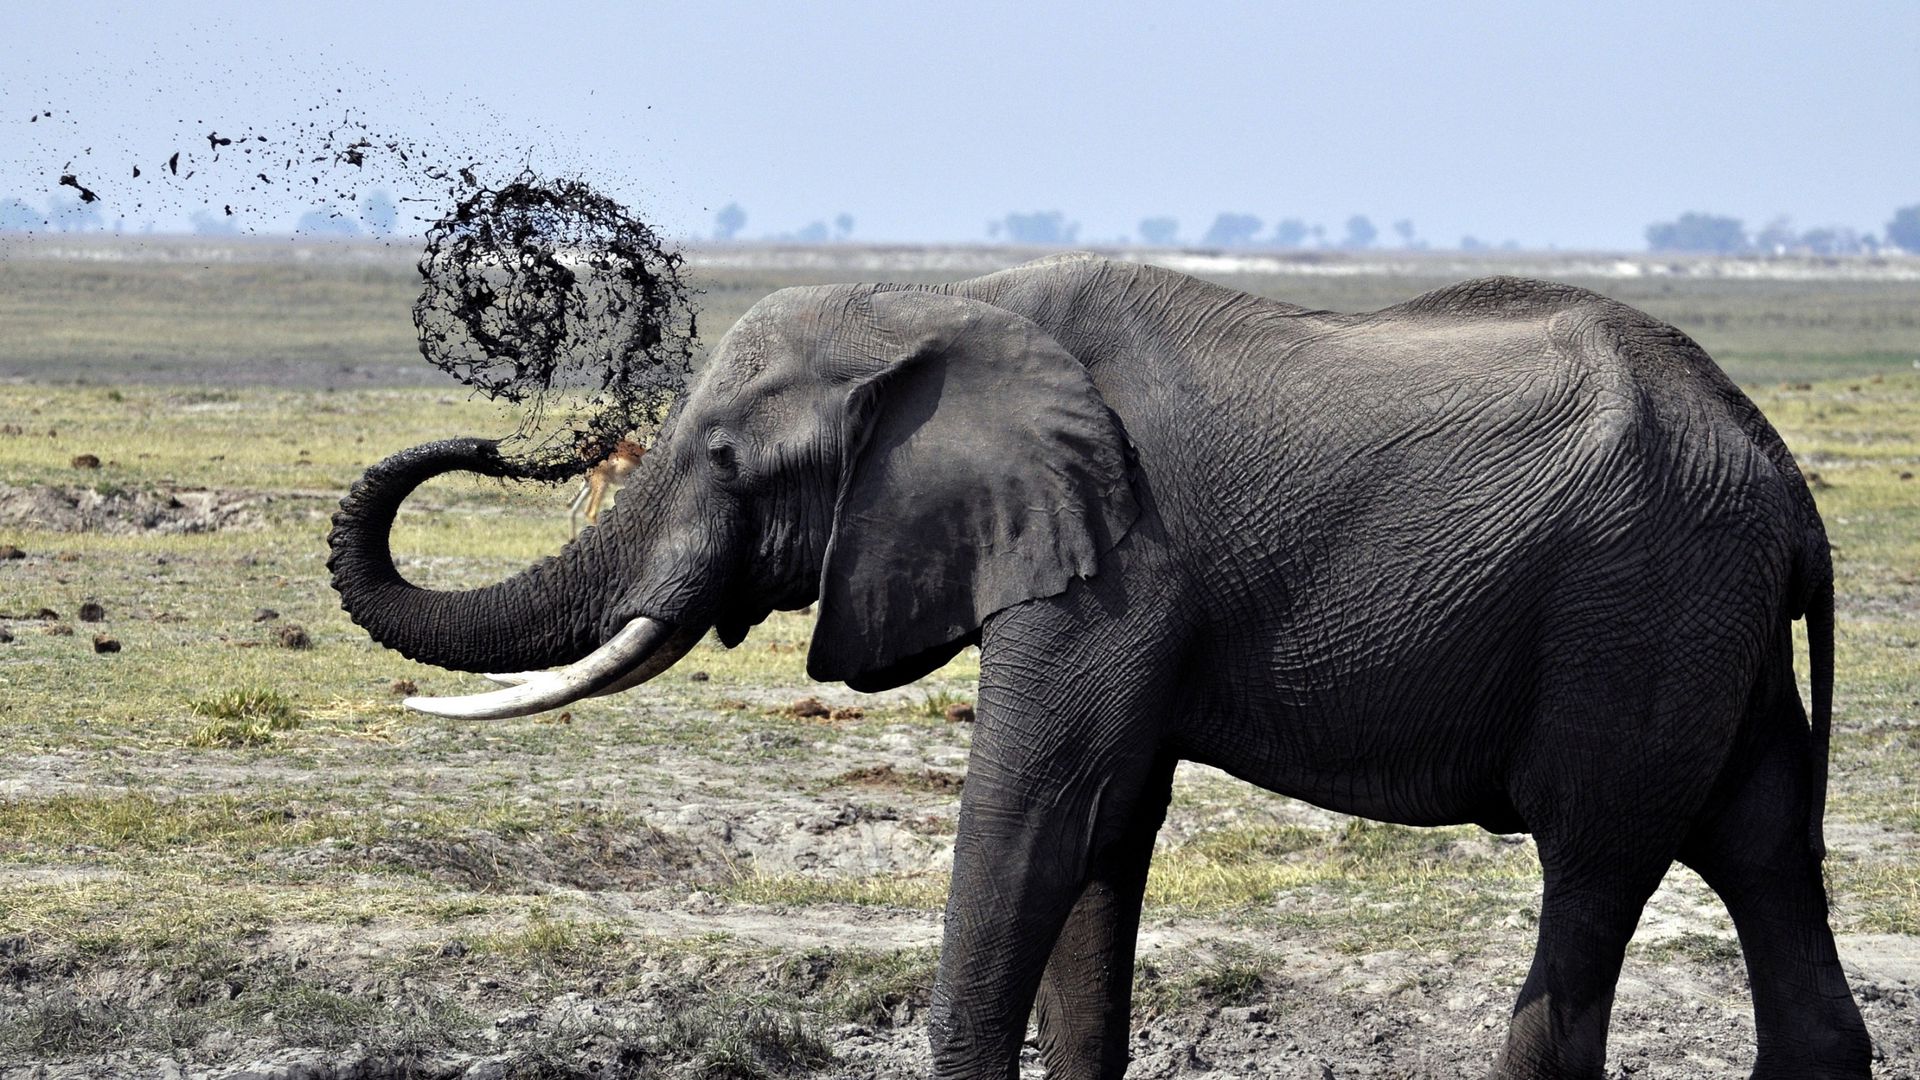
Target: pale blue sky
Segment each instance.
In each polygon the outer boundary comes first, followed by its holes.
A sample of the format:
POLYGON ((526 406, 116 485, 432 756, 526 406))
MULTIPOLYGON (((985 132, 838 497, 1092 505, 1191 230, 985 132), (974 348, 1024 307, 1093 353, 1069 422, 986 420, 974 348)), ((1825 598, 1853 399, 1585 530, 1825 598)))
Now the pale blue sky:
MULTIPOLYGON (((152 167, 207 129, 276 132, 318 105, 353 108, 370 126, 467 148, 476 160, 573 171, 600 183, 676 234, 708 233, 717 208, 735 200, 748 211, 747 237, 789 231, 846 210, 863 240, 980 241, 987 221, 1015 210, 1063 210, 1089 242, 1131 234, 1142 216, 1173 215, 1191 240, 1223 209, 1323 223, 1333 233, 1356 211, 1380 225, 1410 217, 1422 237, 1449 246, 1465 235, 1544 246, 1640 249, 1646 223, 1692 209, 1879 231, 1896 207, 1920 202, 1920 3, 1292 3, 856 3, 412 4, 389 1, 323 4, 11 4, 0 18, 8 44, 0 72, 0 191, 42 203, 68 157, 101 174, 108 215, 140 220, 116 185, 122 159, 152 167), (29 128, 26 117, 43 106, 58 116, 29 128)), ((254 225, 285 225, 300 207, 267 194, 254 225)))

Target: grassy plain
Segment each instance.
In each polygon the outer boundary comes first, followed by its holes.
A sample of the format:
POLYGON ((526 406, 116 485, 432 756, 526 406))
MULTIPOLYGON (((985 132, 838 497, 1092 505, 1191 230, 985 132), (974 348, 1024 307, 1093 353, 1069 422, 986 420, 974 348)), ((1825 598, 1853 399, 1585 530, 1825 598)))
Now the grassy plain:
MULTIPOLYGON (((709 642, 646 690, 527 720, 472 725, 402 711, 395 687, 450 693, 473 683, 375 647, 338 609, 323 567, 328 513, 360 468, 399 447, 447 435, 504 433, 514 420, 457 392, 412 356, 407 262, 380 252, 352 258, 218 262, 0 258, 0 533, 25 556, 0 561, 0 820, 0 1071, 35 1061, 108 1075, 177 1063, 188 1072, 280 1052, 449 1077, 486 1060, 510 1075, 893 1076, 924 1064, 924 1015, 968 731, 941 716, 944 704, 971 698, 978 666, 968 655, 905 691, 867 698, 804 680, 808 618, 779 614, 733 652, 709 642), (785 707, 808 693, 861 715, 798 717, 785 707), (281 643, 289 623, 306 630, 306 648, 281 643)), ((1529 841, 1465 829, 1414 830, 1342 818, 1188 766, 1154 867, 1139 979, 1137 1075, 1167 1075, 1196 1054, 1240 1075, 1325 1058, 1394 1076, 1483 1069, 1530 950, 1538 867, 1529 841), (1207 1032, 1231 1008, 1229 1027, 1284 1029, 1278 1043, 1207 1032)), ((1909 282, 1618 280, 1590 283, 1694 332, 1748 388, 1810 471, 1835 545, 1840 597, 1838 708, 1830 815, 1835 924, 1891 1069, 1918 1070, 1914 991, 1920 968, 1920 415, 1920 286, 1909 282)), ((1665 1075, 1744 1076, 1752 1038, 1731 927, 1697 878, 1673 871, 1631 954, 1615 1054, 1665 1075)), ((415 581, 454 588, 498 579, 564 543, 568 492, 445 478, 416 494, 395 527, 395 552, 415 581)), ((1226 277, 1230 284, 1316 306, 1357 310, 1405 299, 1440 277, 1226 277)), ((708 340, 765 290, 833 274, 772 268, 707 273, 708 340)))

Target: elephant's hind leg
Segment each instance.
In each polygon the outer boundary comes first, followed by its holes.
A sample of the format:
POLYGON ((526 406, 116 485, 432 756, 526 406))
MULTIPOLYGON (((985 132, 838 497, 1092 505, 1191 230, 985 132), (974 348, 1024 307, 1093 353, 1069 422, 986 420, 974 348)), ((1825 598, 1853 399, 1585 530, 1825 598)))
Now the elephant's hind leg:
POLYGON ((1644 907, 1670 863, 1670 855, 1614 848, 1570 850, 1568 845, 1542 839, 1541 852, 1545 881, 1536 952, 1510 1024, 1507 1042, 1492 1075, 1499 1080, 1598 1080, 1602 1077, 1611 1008, 1625 951, 1644 907))
POLYGON ((1040 1042, 1049 1080, 1116 1080, 1124 1075, 1129 1059, 1128 1041, 1132 984, 1138 925, 1153 846, 1170 800, 1175 759, 1169 755, 1156 763, 1156 774, 1148 779, 1125 832, 1095 857, 1087 882, 1050 954, 1037 1001, 1040 1042))
POLYGON ((1810 738, 1789 671, 1775 678, 1732 762, 1708 815, 1688 840, 1680 855, 1720 895, 1735 923, 1747 965, 1754 1001, 1758 1052, 1754 1078, 1866 1078, 1870 1073, 1871 1043, 1844 976, 1827 919, 1827 902, 1819 867, 1808 842, 1810 738))
POLYGON ((1690 668, 1677 666, 1664 673, 1622 667, 1611 672, 1574 674, 1543 687, 1541 707, 1511 779, 1514 803, 1536 838, 1545 879, 1537 945, 1494 1076, 1504 1080, 1601 1080, 1610 1015, 1625 951, 1647 901, 1662 880, 1707 798, 1734 739, 1747 696, 1742 664, 1712 658, 1731 673, 1720 686, 1700 686, 1690 668))

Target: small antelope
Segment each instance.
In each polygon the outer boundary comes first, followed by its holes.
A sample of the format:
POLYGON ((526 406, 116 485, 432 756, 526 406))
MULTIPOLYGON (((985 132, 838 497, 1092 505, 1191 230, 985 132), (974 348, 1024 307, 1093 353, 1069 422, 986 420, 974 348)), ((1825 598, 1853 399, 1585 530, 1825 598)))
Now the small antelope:
POLYGON ((579 492, 569 506, 570 520, 573 535, 578 536, 580 519, 583 514, 589 524, 597 523, 597 516, 604 503, 609 490, 619 488, 645 455, 646 448, 633 440, 621 439, 607 457, 596 464, 588 471, 579 492))

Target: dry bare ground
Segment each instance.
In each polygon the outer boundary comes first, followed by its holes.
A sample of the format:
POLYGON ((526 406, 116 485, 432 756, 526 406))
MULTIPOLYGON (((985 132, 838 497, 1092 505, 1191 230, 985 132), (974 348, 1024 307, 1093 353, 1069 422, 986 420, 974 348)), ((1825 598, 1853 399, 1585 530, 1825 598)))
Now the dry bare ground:
MULTIPOLYGON (((446 793, 458 801, 496 791, 536 819, 558 807, 568 819, 532 829, 474 823, 257 847, 235 875, 295 882, 365 874, 438 896, 473 895, 480 910, 421 918, 375 911, 358 917, 271 918, 200 956, 169 960, 163 947, 94 958, 59 943, 88 927, 19 927, 5 943, 11 1023, 71 1027, 76 1051, 113 1010, 203 1025, 169 1051, 150 1045, 68 1055, 0 1071, 5 1077, 164 1074, 224 1076, 584 1075, 780 1075, 781 1040, 752 1041, 739 1071, 714 1054, 755 1008, 792 1021, 832 1053, 819 1075, 852 1078, 924 1075, 926 978, 940 924, 933 903, 946 861, 968 731, 927 717, 854 727, 811 726, 760 713, 814 687, 768 686, 699 752, 629 737, 632 730, 702 723, 686 705, 620 704, 527 740, 432 725, 395 725, 400 749, 363 762, 350 744, 305 763, 261 757, 238 763, 173 750, 117 755, 58 753, 13 760, 4 790, 12 801, 139 791, 197 801, 236 799, 250 817, 334 815, 329 792, 353 792, 398 807, 446 793), (661 1037, 686 1010, 711 1014, 677 1046, 661 1037), (331 1015, 352 1005, 393 1011, 371 1021, 331 1015), (265 994, 259 1013, 219 1008, 265 994)), ((1379 832, 1188 765, 1164 843, 1178 868, 1144 930, 1133 1076, 1442 1077, 1476 1074, 1492 1057, 1528 958, 1536 893, 1525 839, 1391 829, 1381 852, 1357 857, 1361 887, 1313 871, 1379 832), (1197 881, 1213 864, 1186 851, 1223 835, 1288 838, 1264 866, 1218 860, 1224 882, 1197 881)), ((1743 974, 1724 913, 1696 878, 1676 870, 1647 910, 1616 1004, 1612 1062, 1618 1076, 1744 1077, 1753 1043, 1743 974)), ((1850 978, 1884 1056, 1880 1076, 1913 1075, 1920 940, 1910 934, 1852 933, 1840 939, 1850 978)), ((8 888, 142 890, 141 872, 94 867, 80 850, 54 863, 5 866, 8 888)), ((1883 856, 1912 838, 1854 825, 1833 830, 1839 853, 1883 856)), ((876 709, 873 699, 819 691, 826 703, 876 709)))

